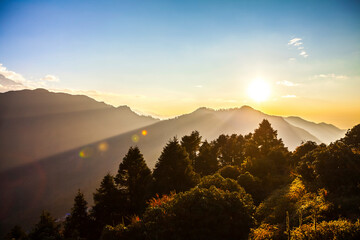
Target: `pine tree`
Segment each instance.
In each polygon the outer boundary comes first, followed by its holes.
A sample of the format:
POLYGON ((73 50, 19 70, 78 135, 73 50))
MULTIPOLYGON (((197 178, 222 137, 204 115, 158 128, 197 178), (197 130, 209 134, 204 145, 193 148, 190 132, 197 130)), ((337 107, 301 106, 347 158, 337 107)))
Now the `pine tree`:
POLYGON ((63 238, 61 236, 59 232, 60 225, 56 224, 54 218, 52 217, 51 216, 49 212, 43 211, 40 217, 40 221, 38 222, 30 233, 29 236, 30 240, 59 240, 63 238))
POLYGON ((94 206, 92 209, 91 215, 95 218, 96 227, 98 228, 98 234, 100 234, 102 230, 105 225, 110 225, 114 226, 119 223, 121 223, 124 215, 126 211, 127 207, 125 195, 122 191, 117 189, 114 181, 114 177, 108 173, 103 179, 99 187, 94 194, 94 206))
POLYGON ((23 240, 27 239, 27 235, 26 234, 20 226, 16 225, 15 225, 6 236, 5 239, 8 240, 23 240))
POLYGON ((138 147, 131 147, 120 165, 118 172, 116 176, 115 181, 119 186, 125 192, 128 197, 130 208, 130 214, 136 214, 138 215, 142 213, 146 205, 146 201, 151 195, 152 176, 151 171, 148 167, 138 147))
POLYGON ((86 239, 87 235, 88 235, 88 231, 90 224, 90 218, 87 212, 87 203, 85 199, 84 200, 84 195, 78 189, 78 192, 74 200, 74 204, 71 210, 71 215, 66 218, 64 230, 64 237, 68 239, 86 239))
POLYGON ((199 150, 199 155, 196 157, 195 162, 195 169, 196 173, 200 174, 200 176, 204 176, 214 174, 219 168, 219 164, 217 159, 216 150, 213 146, 211 146, 206 140, 202 145, 199 150))
POLYGON ((185 149, 189 156, 190 161, 191 160, 192 165, 193 167, 195 163, 195 159, 197 155, 197 151, 199 150, 201 141, 201 137, 198 131, 194 131, 188 136, 183 136, 181 142, 181 146, 185 149))
POLYGON ((184 148, 181 146, 176 138, 172 139, 164 148, 161 155, 156 163, 153 175, 155 179, 155 185, 158 193, 162 194, 166 194, 172 191, 180 192, 185 191, 196 185, 197 180, 197 176, 192 167, 191 162, 184 148))

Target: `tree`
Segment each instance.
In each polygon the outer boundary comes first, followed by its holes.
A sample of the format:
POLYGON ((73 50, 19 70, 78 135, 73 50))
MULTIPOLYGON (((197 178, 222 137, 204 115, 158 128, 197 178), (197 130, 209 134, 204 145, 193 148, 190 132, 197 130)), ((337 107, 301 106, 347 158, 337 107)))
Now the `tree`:
POLYGON ((349 146, 353 148, 355 148, 359 150, 360 152, 360 124, 359 124, 355 126, 350 130, 348 130, 344 138, 340 140, 342 141, 349 146))
POLYGON ((277 138, 277 131, 273 129, 269 121, 265 119, 259 124, 259 126, 254 132, 251 139, 253 143, 257 146, 259 152, 258 153, 263 155, 268 153, 270 149, 274 149, 275 148, 283 150, 285 150, 284 144, 283 144, 282 140, 277 138))
MULTIPOLYGON (((268 121, 264 119, 259 125, 259 128, 254 131, 254 134, 245 135, 246 142, 245 147, 245 159, 241 166, 243 172, 248 172, 252 175, 260 180, 261 184, 261 190, 265 196, 280 186, 289 182, 289 153, 287 149, 284 145, 281 139, 277 139, 277 131, 273 129, 268 121)), ((262 200, 261 198, 256 200, 262 200)))
POLYGON ((153 174, 155 181, 155 186, 158 193, 163 194, 169 193, 173 191, 179 192, 188 190, 196 184, 197 180, 197 176, 192 167, 188 155, 183 147, 181 146, 176 138, 172 139, 164 148, 161 155, 156 163, 155 168, 153 174))
POLYGON ((215 142, 215 147, 217 148, 219 161, 221 166, 231 165, 235 165, 240 166, 244 159, 244 146, 245 140, 243 136, 241 135, 232 134, 231 136, 223 134, 219 136, 215 142))
POLYGON ((115 181, 118 185, 125 193, 128 197, 130 209, 131 214, 141 214, 145 208, 146 200, 150 198, 151 193, 150 189, 152 184, 152 176, 151 171, 148 167, 138 147, 131 147, 120 165, 118 172, 116 176, 115 181))
POLYGON ((113 225, 122 222, 123 218, 126 213, 127 205, 125 194, 120 190, 118 190, 115 184, 113 176, 108 173, 103 179, 99 187, 94 194, 94 206, 91 214, 95 219, 96 226, 97 230, 96 234, 100 235, 103 228, 106 224, 113 225))
POLYGON ((199 150, 199 154, 195 159, 195 169, 196 173, 200 174, 200 176, 205 176, 213 174, 218 170, 219 166, 219 164, 217 158, 216 149, 206 141, 201 145, 201 146, 199 150))
POLYGON ((291 161, 292 166, 297 166, 301 160, 302 156, 303 157, 310 152, 314 150, 318 147, 317 143, 316 143, 312 141, 308 141, 304 143, 303 143, 295 149, 295 150, 292 154, 292 163, 291 161))
POLYGON ((40 221, 36 224, 32 230, 29 235, 30 240, 59 240, 63 238, 61 236, 59 232, 60 225, 56 224, 54 218, 52 217, 51 216, 49 212, 43 211, 40 217, 40 221))
POLYGON ((27 239, 27 236, 23 229, 20 226, 16 225, 15 225, 6 236, 5 239, 8 240, 23 240, 27 239))
POLYGON ((88 235, 88 231, 90 226, 90 218, 88 214, 87 209, 88 209, 86 200, 84 199, 84 195, 78 189, 78 192, 74 200, 74 204, 71 210, 71 214, 66 219, 64 229, 64 237, 68 239, 86 239, 88 235))
POLYGON ((181 146, 185 149, 189 156, 190 161, 191 160, 192 165, 193 167, 195 163, 195 159, 197 155, 197 151, 199 150, 201 141, 201 137, 198 131, 194 131, 188 136, 183 136, 181 140, 181 146))
POLYGON ((115 236, 121 236, 121 239, 156 239, 160 240, 171 239, 208 240, 229 239, 227 240, 246 239, 250 230, 254 223, 253 212, 254 207, 247 197, 235 181, 228 179, 226 180, 219 176, 225 182, 231 182, 236 185, 240 191, 225 191, 214 186, 194 188, 186 192, 169 197, 164 200, 160 199, 156 201, 156 204, 150 204, 143 216, 143 219, 136 223, 130 225, 126 228, 119 228, 119 232, 113 230, 111 234, 114 238, 108 235, 108 239, 116 239, 115 236))

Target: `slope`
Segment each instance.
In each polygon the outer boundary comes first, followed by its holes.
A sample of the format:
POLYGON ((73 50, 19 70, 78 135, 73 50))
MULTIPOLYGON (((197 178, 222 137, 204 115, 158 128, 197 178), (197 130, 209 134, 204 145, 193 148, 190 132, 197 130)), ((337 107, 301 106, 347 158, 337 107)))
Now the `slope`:
POLYGON ((36 90, 26 90, 10 92, 0 94, 0 171, 8 169, 32 162, 42 158, 66 151, 95 141, 113 136, 144 126, 160 121, 150 117, 140 116, 132 112, 127 106, 116 108, 101 102, 98 102, 86 96, 78 96, 61 93, 53 93, 43 89, 36 90))

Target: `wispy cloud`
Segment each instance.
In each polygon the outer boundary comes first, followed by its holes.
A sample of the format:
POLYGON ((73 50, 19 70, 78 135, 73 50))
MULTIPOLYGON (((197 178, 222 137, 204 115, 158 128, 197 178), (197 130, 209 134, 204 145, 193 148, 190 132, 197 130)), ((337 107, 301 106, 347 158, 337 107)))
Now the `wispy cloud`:
POLYGON ((293 45, 300 42, 302 45, 301 41, 303 40, 300 38, 294 38, 290 40, 289 39, 288 45, 293 45))
POLYGON ((59 78, 53 75, 49 75, 50 74, 46 75, 44 78, 40 79, 43 81, 52 82, 59 82, 59 78))
POLYGON ((203 85, 197 85, 194 87, 199 88, 203 88, 203 85))
POLYGON ((22 75, 15 72, 9 70, 4 66, 0 62, 0 74, 9 79, 18 83, 22 83, 26 82, 25 78, 22 75))
POLYGON ((300 85, 298 83, 294 83, 290 81, 284 80, 282 81, 277 81, 276 84, 281 85, 287 86, 288 87, 292 87, 300 85))
POLYGON ((344 75, 339 75, 332 73, 328 74, 321 74, 315 75, 309 78, 312 80, 313 79, 334 79, 341 80, 348 79, 348 76, 344 75))
POLYGON ((305 49, 303 45, 303 41, 302 38, 294 38, 289 40, 288 45, 292 47, 296 47, 298 51, 299 50, 300 51, 299 55, 305 58, 307 58, 309 56, 307 52, 303 49, 305 49))
MULTIPOLYGON (((28 89, 43 88, 48 88, 48 83, 53 82, 58 82, 59 78, 53 75, 48 74, 44 77, 40 79, 27 79, 21 74, 9 70, 4 66, 0 62, 0 75, 4 76, 5 78, 14 82, 14 84, 2 84, 0 82, 0 92, 4 92, 14 90, 28 89)), ((6 80, 3 79, 2 83, 6 80)), ((9 83, 9 81, 6 82, 9 83)))
POLYGON ((282 98, 295 98, 298 96, 294 95, 284 95, 286 96, 282 96, 282 98))

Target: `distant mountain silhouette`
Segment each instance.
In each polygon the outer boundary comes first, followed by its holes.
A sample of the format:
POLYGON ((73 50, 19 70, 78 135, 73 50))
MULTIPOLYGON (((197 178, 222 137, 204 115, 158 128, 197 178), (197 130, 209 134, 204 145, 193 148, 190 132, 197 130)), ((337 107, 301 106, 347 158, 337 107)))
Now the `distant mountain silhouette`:
POLYGON ((317 137, 321 142, 328 144, 337 140, 343 137, 347 130, 343 130, 338 128, 331 124, 323 123, 316 123, 305 120, 299 117, 290 116, 292 117, 288 117, 284 118, 286 121, 294 126, 301 128, 309 132, 313 135, 317 137))
POLYGON ((159 120, 150 117, 140 116, 130 110, 130 108, 125 106, 116 108, 101 102, 98 102, 86 96, 78 96, 61 93, 53 93, 43 89, 27 90, 9 92, 0 94, 0 171, 15 167, 38 160, 42 158, 66 151, 96 141, 113 136, 144 126, 155 123, 159 120))
MULTIPOLYGON (((79 138, 85 141, 87 136, 93 137, 91 141, 75 148, 55 155, 46 157, 40 161, 31 161, 27 164, 0 173, 0 191, 5 194, 0 194, 0 223, 5 230, 17 223, 27 227, 35 223, 43 209, 51 211, 54 216, 61 217, 70 210, 76 190, 80 188, 89 202, 92 203, 92 194, 99 185, 103 176, 109 172, 114 174, 130 146, 138 145, 149 167, 153 168, 157 159, 168 140, 174 136, 180 138, 194 130, 198 130, 204 139, 212 140, 223 134, 247 134, 254 131, 263 119, 267 119, 278 132, 278 136, 282 139, 287 147, 292 150, 303 141, 311 140, 320 143, 318 132, 325 134, 326 130, 321 132, 322 124, 318 125, 316 134, 289 123, 290 120, 277 116, 268 115, 247 106, 239 108, 223 110, 214 110, 206 108, 200 108, 193 112, 172 119, 160 121, 145 117, 141 118, 135 114, 127 107, 121 107, 117 109, 83 96, 71 96, 64 94, 56 94, 41 90, 21 92, 29 95, 28 100, 45 107, 32 111, 28 110, 26 100, 12 104, 20 109, 7 111, 5 117, 8 125, 14 118, 24 119, 16 123, 18 127, 27 124, 27 120, 36 123, 38 128, 52 126, 53 116, 61 116, 66 124, 74 124, 72 128, 57 128, 57 134, 65 130, 69 134, 73 131, 81 131, 79 138), (108 136, 95 140, 103 129, 107 134, 114 133, 110 128, 125 132, 109 138, 108 136), (59 97, 58 101, 48 103, 35 95, 50 95, 59 97), (152 124, 147 126, 143 125, 135 130, 125 129, 135 122, 152 124), (64 103, 69 108, 55 107, 63 97, 64 103), (85 130, 91 131, 95 125, 96 131, 92 134, 88 134, 85 130), (141 134, 143 130, 147 131, 146 135, 141 134), (72 121, 79 122, 76 126, 72 121), (123 125, 116 128, 116 124, 123 125), (139 118, 145 120, 140 122, 139 118)), ((36 141, 36 146, 39 152, 45 146, 51 148, 51 144, 41 139, 36 141)), ((54 143, 56 135, 48 135, 48 141, 54 143)), ((27 139, 22 139, 22 145, 34 138, 30 135, 27 139)), ((34 136, 46 136, 48 129, 44 129, 42 135, 34 136)), ((11 148, 16 153, 17 147, 21 148, 20 144, 11 148)), ((22 133, 20 128, 13 137, 22 133)), ((7 140, 2 135, 2 141, 7 140)), ((5 146, 0 151, 6 151, 5 146)), ((5 107, 1 106, 2 112, 5 107)))

